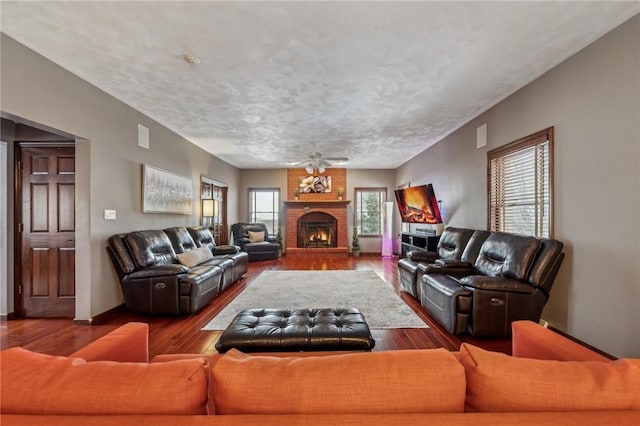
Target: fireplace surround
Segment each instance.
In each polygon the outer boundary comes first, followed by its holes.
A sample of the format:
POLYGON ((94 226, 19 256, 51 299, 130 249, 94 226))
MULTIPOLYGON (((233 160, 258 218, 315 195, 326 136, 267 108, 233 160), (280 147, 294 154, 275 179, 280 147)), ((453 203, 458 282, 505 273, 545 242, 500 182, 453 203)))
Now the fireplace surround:
POLYGON ((333 254, 348 255, 347 224, 347 207, 350 201, 334 200, 324 201, 285 201, 287 224, 287 232, 285 240, 286 254, 316 256, 333 254))

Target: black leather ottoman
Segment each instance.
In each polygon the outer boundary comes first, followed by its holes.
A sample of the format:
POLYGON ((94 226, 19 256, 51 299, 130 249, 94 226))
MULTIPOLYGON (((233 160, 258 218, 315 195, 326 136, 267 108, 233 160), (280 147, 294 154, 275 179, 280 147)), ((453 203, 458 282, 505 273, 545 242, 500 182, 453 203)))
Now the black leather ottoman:
POLYGON ((271 309, 251 309, 240 312, 222 334, 216 344, 216 348, 221 354, 232 348, 245 352, 282 352, 305 351, 340 351, 371 350, 375 343, 363 315, 356 309, 322 308, 324 309, 299 309, 293 310, 271 309))

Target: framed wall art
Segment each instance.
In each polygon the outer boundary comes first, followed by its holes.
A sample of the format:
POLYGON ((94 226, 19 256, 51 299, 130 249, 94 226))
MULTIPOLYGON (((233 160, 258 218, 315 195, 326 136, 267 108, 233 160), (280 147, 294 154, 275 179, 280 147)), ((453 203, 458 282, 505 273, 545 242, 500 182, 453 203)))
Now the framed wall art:
POLYGON ((307 176, 300 178, 299 189, 299 193, 332 193, 331 180, 331 176, 307 176))
POLYGON ((144 163, 143 168, 143 212, 148 213, 161 213, 192 214, 193 187, 192 179, 155 167, 144 163))

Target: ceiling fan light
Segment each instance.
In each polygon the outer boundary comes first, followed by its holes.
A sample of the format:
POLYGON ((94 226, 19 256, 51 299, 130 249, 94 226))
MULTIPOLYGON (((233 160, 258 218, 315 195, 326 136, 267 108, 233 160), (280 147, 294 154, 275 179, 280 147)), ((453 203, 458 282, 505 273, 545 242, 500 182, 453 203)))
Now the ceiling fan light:
POLYGON ((307 173, 312 174, 314 169, 313 168, 311 164, 309 164, 305 169, 307 173))
POLYGON ((324 166, 320 166, 318 169, 319 173, 324 173, 326 170, 324 166))

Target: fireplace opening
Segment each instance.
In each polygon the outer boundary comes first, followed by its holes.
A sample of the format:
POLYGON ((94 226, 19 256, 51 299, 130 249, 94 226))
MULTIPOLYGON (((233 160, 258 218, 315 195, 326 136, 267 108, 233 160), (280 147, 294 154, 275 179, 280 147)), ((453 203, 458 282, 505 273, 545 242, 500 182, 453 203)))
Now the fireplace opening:
POLYGON ((298 219, 297 228, 297 248, 318 248, 337 247, 337 220, 332 216, 326 213, 320 212, 313 212, 304 215, 298 219))

